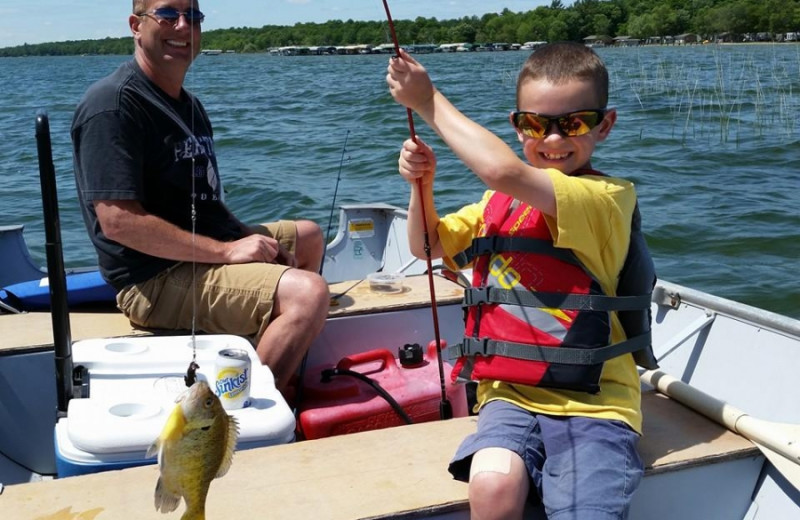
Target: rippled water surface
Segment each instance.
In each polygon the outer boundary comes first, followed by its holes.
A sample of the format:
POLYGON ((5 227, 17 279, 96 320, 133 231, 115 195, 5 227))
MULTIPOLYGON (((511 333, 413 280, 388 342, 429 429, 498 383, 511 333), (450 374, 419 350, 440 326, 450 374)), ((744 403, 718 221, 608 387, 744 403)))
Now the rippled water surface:
MULTIPOLYGON (((598 50, 610 69, 612 85, 610 104, 618 108, 620 118, 610 138, 596 150, 594 166, 606 172, 636 181, 645 228, 661 278, 785 314, 800 317, 800 193, 800 45, 781 45, 666 47, 598 50)), ((326 228, 337 179, 341 177, 336 203, 381 201, 405 207, 409 189, 396 172, 397 151, 408 132, 404 109, 392 102, 384 83, 387 56, 274 57, 265 55, 200 56, 187 78, 187 86, 203 100, 215 127, 217 151, 230 207, 245 221, 304 216, 326 228)), ((129 57, 0 58, 0 224, 25 223, 26 239, 36 259, 44 264, 44 235, 34 136, 34 119, 37 109, 46 109, 50 115, 58 182, 65 258, 68 266, 95 263, 94 254, 83 227, 75 196, 68 129, 74 107, 86 88, 129 57)), ((526 55, 518 52, 420 55, 437 85, 460 109, 517 147, 506 114, 513 109, 516 74, 526 55)), ((453 157, 419 119, 416 131, 437 149, 440 167, 435 193, 442 213, 478 198, 483 185, 453 157)))

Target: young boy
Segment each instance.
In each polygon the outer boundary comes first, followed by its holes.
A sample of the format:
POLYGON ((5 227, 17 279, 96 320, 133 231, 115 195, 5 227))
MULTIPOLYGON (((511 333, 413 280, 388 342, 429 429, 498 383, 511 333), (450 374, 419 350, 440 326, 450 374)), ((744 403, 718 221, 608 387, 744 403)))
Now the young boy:
POLYGON ((464 344, 457 346, 457 372, 478 381, 477 400, 479 415, 477 432, 464 440, 448 469, 456 479, 468 481, 472 519, 521 519, 527 498, 541 502, 549 519, 624 519, 644 470, 636 448, 641 430, 640 385, 632 351, 646 364, 654 364, 649 346, 649 294, 618 299, 623 279, 638 278, 642 294, 652 290, 653 272, 624 272, 652 264, 639 231, 635 189, 631 183, 590 169, 594 147, 607 138, 616 120, 616 110, 607 107, 608 73, 600 58, 583 44, 559 42, 539 48, 523 66, 517 82, 517 109, 510 118, 522 147, 527 164, 499 138, 462 114, 433 86, 425 69, 405 52, 389 62, 387 81, 394 100, 418 113, 488 188, 480 201, 440 218, 435 209, 433 188, 436 160, 431 148, 418 139, 404 142, 398 169, 411 186, 408 235, 413 254, 424 258, 422 209, 424 205, 432 257, 442 257, 450 267, 473 267, 473 288, 464 293, 468 312, 464 344), (616 311, 633 311, 648 322, 644 335, 627 338, 616 311), (625 260, 638 255, 639 264, 625 260))

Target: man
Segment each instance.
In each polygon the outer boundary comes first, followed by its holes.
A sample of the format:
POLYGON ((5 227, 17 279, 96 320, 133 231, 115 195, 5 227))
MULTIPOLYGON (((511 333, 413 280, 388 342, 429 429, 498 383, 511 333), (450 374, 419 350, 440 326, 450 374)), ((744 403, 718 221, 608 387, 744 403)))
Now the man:
POLYGON ((133 323, 141 326, 168 329, 196 329, 208 332, 255 336, 258 358, 272 369, 278 389, 283 392, 303 356, 324 325, 329 303, 328 285, 318 273, 324 251, 324 240, 319 226, 309 220, 283 221, 250 228, 241 223, 226 207, 218 174, 211 124, 200 101, 182 87, 187 71, 200 50, 202 14, 195 0, 134 0, 129 23, 135 43, 134 59, 90 87, 77 108, 71 130, 77 186, 85 223, 98 254, 100 269, 105 279, 118 290, 117 305, 133 323))

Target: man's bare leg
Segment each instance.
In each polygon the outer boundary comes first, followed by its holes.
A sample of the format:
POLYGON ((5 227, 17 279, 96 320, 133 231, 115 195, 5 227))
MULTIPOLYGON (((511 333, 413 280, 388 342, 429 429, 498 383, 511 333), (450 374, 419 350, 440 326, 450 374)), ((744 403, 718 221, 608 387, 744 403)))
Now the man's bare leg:
POLYGON ((327 282, 316 273, 298 269, 290 269, 281 276, 276 293, 271 320, 256 347, 257 353, 262 363, 268 365, 275 376, 276 386, 279 391, 284 391, 311 344, 321 331, 327 318, 329 307, 329 294, 327 282))
POLYGON ((317 273, 320 267, 324 253, 325 244, 323 234, 321 228, 314 222, 306 220, 298 220, 296 224, 297 235, 295 256, 298 262, 298 268, 317 273))

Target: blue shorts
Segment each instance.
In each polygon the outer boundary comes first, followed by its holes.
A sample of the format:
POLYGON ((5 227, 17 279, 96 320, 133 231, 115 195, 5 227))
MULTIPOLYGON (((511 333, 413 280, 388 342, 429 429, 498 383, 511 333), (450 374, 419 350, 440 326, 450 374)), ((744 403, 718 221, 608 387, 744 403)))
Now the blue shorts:
POLYGON ((582 417, 565 417, 534 414, 505 401, 492 401, 480 409, 477 431, 464 439, 448 469, 456 479, 468 482, 472 456, 480 449, 492 447, 506 448, 518 454, 524 461, 530 477, 531 489, 537 491, 528 497, 535 503, 541 500, 549 520, 573 518, 610 519, 626 519, 631 499, 643 476, 643 465, 637 450, 639 435, 623 422, 582 417))

